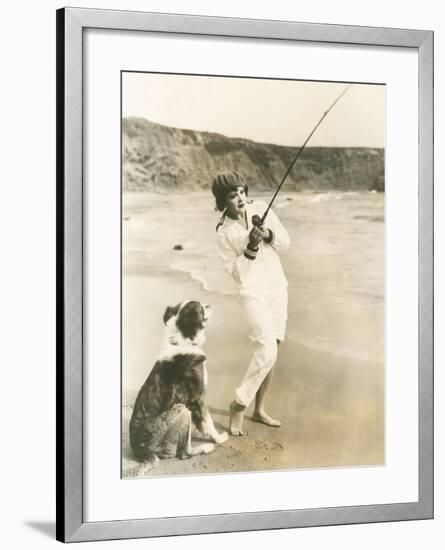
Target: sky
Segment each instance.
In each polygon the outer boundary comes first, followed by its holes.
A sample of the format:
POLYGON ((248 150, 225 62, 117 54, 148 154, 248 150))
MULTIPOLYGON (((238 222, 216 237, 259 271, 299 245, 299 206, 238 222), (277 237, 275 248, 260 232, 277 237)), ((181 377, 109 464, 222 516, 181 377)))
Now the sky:
MULTIPOLYGON (((346 87, 347 83, 314 82, 290 80, 270 80, 258 78, 236 78, 213 76, 176 75, 125 72, 122 81, 122 117, 142 117, 154 122, 178 128, 221 133, 226 136, 250 139, 258 142, 292 146, 301 145, 324 113, 346 87)), ((372 147, 385 147, 385 85, 353 84, 328 115, 310 140, 307 146, 372 147)))

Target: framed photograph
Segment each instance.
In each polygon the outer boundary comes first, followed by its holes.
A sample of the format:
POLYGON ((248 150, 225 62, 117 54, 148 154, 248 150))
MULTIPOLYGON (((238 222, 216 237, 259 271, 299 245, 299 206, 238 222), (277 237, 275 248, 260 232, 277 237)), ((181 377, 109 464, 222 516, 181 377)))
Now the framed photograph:
POLYGON ((433 518, 433 32, 426 31, 67 8, 57 12, 57 539, 67 542, 240 531, 433 518))

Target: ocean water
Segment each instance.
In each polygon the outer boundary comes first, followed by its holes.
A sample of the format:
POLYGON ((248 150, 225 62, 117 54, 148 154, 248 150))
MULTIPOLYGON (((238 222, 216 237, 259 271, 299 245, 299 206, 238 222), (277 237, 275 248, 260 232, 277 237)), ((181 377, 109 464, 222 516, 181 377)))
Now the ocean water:
MULTIPOLYGON (((384 361, 385 251, 384 194, 369 192, 333 192, 317 193, 306 192, 302 193, 281 193, 274 206, 274 211, 288 230, 291 240, 291 247, 280 255, 289 284, 289 315, 287 338, 312 348, 366 360, 384 361)), ((123 200, 122 242, 123 246, 123 275, 154 276, 183 272, 198 283, 209 295, 208 303, 212 303, 212 295, 228 296, 235 300, 235 287, 231 278, 226 272, 216 250, 216 234, 215 230, 220 214, 214 211, 214 202, 210 193, 193 192, 189 193, 124 193, 123 200)), ((251 195, 267 202, 271 195, 251 195)))

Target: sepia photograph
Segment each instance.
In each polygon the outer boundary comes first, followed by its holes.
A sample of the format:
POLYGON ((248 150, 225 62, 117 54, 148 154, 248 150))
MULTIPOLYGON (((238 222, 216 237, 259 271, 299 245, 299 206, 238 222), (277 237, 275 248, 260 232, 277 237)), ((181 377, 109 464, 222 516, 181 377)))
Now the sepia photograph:
POLYGON ((327 468, 378 466, 385 464, 385 86, 378 83, 331 82, 123 71, 121 77, 121 474, 123 479, 327 468))

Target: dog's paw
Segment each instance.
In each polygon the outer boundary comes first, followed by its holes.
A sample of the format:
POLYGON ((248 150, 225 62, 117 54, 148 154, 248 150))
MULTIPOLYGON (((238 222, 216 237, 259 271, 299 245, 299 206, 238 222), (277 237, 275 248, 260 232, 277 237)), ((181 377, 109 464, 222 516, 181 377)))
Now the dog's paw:
POLYGON ((208 454, 212 452, 213 452, 215 447, 213 443, 205 443, 207 444, 203 444, 201 448, 201 452, 204 454, 208 454))
POLYGON ((220 444, 221 444, 227 441, 229 436, 227 432, 223 432, 219 434, 216 435, 214 439, 215 443, 220 444))

